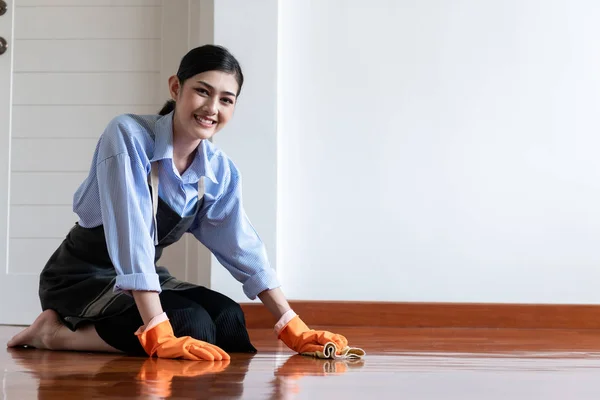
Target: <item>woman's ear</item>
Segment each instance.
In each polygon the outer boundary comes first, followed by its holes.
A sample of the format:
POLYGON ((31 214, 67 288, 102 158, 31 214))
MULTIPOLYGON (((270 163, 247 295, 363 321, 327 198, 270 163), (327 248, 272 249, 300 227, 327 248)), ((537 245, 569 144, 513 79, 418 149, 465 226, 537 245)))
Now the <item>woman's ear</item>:
POLYGON ((181 86, 178 78, 176 75, 172 75, 174 76, 169 77, 168 83, 169 85, 169 89, 172 99, 175 100, 177 99, 179 94, 181 90, 181 86))

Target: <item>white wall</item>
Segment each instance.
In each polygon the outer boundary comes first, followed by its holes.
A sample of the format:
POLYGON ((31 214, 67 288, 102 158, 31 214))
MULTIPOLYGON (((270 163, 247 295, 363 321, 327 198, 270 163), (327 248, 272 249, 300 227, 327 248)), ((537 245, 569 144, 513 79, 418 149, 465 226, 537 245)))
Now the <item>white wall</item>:
MULTIPOLYGON (((244 194, 248 213, 265 242, 288 296, 292 299, 471 302, 600 303, 596 282, 600 279, 600 162, 597 158, 600 96, 599 5, 592 1, 444 1, 324 0, 244 2, 221 0, 215 4, 215 42, 229 47, 240 58, 248 80, 234 122, 214 141, 237 161, 245 176, 244 194)), ((237 282, 213 259, 210 286, 240 301, 246 301, 237 282)))
MULTIPOLYGON (((276 268, 276 250, 277 165, 277 127, 276 123, 277 103, 277 0, 254 0, 250 2, 235 0, 214 0, 214 42, 228 48, 239 61, 246 79, 236 109, 234 117, 225 129, 215 136, 213 142, 225 151, 241 171, 243 179, 243 201, 249 218, 266 246, 272 268, 276 268)), ((227 295, 237 301, 249 302, 241 287, 219 263, 213 255, 210 276, 211 288, 227 295)))
POLYGON ((279 108, 279 267, 289 298, 301 299, 407 301, 583 303, 600 303, 600 160, 598 156, 600 87, 600 4, 594 1, 411 1, 306 0, 280 2, 279 108))

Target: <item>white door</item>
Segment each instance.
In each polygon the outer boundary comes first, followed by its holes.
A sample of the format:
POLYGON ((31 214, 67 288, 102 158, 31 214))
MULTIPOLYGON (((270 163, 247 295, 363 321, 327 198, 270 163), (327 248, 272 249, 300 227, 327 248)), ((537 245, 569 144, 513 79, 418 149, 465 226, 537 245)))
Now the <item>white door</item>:
MULTIPOLYGON (((38 274, 78 217, 72 212, 72 194, 86 175, 97 140, 109 119, 121 113, 155 113, 167 98, 167 77, 175 72, 181 56, 200 41, 199 28, 189 21, 198 21, 200 2, 175 0, 4 0, 7 4, 5 14, 0 16, 0 36, 7 42, 7 49, 0 57, 0 324, 30 324, 41 310, 38 297, 38 274)), ((198 246, 187 238, 164 255, 173 273, 184 278, 197 277, 197 266, 190 274, 184 262, 198 262, 198 246)))

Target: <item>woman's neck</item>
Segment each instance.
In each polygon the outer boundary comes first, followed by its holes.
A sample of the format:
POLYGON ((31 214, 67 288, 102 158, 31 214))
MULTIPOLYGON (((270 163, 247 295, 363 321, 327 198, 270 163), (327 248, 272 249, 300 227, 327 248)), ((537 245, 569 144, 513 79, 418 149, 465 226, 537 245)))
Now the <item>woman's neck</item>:
POLYGON ((201 141, 200 139, 190 139, 185 137, 184 135, 178 134, 176 129, 174 129, 173 138, 173 161, 175 166, 181 176, 192 163, 196 154, 197 148, 201 141))
POLYGON ((191 165, 196 154, 197 148, 199 140, 194 147, 182 148, 177 148, 174 144, 173 153, 173 160, 174 164, 178 171, 181 177, 187 169, 191 165))

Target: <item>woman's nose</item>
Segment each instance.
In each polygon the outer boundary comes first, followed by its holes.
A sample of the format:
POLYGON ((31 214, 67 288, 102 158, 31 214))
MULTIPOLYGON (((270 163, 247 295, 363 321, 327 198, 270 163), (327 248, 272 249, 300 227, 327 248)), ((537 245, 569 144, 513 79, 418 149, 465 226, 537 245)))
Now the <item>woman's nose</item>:
POLYGON ((210 98, 205 101, 203 108, 207 111, 212 113, 216 113, 217 109, 217 101, 219 100, 210 98))

